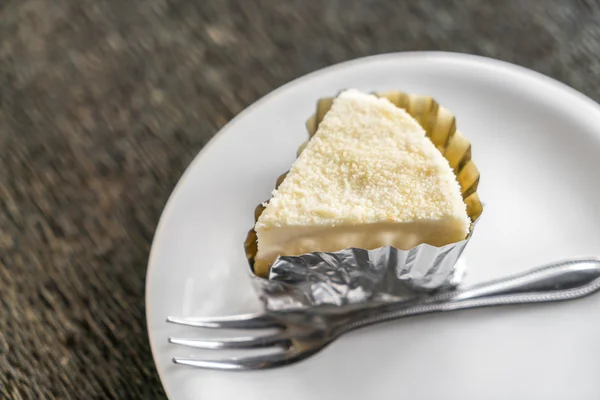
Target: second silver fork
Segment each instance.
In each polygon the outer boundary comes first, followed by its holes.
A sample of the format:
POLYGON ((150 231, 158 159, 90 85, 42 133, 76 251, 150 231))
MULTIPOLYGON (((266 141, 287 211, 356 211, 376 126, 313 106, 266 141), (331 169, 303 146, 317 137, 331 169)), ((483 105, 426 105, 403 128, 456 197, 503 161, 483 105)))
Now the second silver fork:
POLYGON ((458 290, 421 297, 411 301, 385 304, 356 310, 330 309, 319 312, 296 311, 292 312, 272 312, 207 319, 167 317, 167 322, 195 327, 218 329, 275 329, 276 333, 224 339, 214 339, 169 337, 170 343, 204 349, 240 349, 273 348, 279 349, 277 353, 247 357, 216 360, 174 357, 173 362, 194 367, 224 370, 252 370, 278 367, 300 361, 318 352, 346 332, 378 323, 405 317, 437 312, 494 306, 563 301, 581 298, 600 290, 600 258, 588 258, 562 261, 518 275, 458 290))

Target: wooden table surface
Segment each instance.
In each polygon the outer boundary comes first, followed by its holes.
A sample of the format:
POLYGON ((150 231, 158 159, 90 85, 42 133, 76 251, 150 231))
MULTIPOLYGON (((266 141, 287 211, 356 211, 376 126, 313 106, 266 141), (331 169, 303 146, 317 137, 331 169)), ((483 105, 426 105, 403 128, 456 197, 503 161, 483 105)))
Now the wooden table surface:
POLYGON ((389 0, 263 0, 0 0, 0 397, 8 399, 46 399, 165 398, 150 352, 144 317, 144 279, 152 237, 162 209, 174 185, 192 158, 227 121, 264 94, 299 76, 337 62, 378 53, 414 50, 440 50, 473 53, 517 63, 561 80, 598 101, 600 97, 600 2, 589 0, 389 0))

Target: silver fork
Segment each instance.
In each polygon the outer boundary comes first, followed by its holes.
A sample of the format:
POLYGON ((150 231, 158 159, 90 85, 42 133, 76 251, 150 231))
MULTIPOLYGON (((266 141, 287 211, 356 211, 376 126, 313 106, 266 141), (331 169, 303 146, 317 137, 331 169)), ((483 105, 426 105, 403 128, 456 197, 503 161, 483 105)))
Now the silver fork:
POLYGON ((277 329, 274 334, 222 339, 212 339, 169 337, 170 343, 204 349, 235 349, 280 348, 278 353, 239 358, 214 360, 174 357, 173 363, 208 369, 229 370, 253 370, 277 367, 298 362, 318 352, 343 334, 352 330, 390 320, 429 313, 493 306, 551 302, 576 299, 592 294, 600 289, 600 257, 586 259, 568 260, 536 269, 526 273, 453 291, 430 295, 406 302, 391 303, 349 311, 296 312, 269 312, 218 318, 194 319, 168 317, 167 322, 195 327, 225 329, 277 329))

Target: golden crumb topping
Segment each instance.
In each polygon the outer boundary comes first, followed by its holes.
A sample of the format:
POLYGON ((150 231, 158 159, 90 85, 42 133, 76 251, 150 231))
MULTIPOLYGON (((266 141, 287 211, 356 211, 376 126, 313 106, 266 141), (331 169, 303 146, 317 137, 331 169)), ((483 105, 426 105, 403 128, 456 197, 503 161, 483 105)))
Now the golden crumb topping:
POLYGON ((466 236, 470 223, 457 180, 448 162, 425 135, 424 130, 407 112, 397 107, 387 100, 353 90, 347 90, 339 95, 319 126, 318 130, 294 164, 280 187, 273 192, 273 196, 256 224, 257 232, 274 227, 293 226, 333 226, 396 222, 400 223, 453 217, 462 225, 466 236))

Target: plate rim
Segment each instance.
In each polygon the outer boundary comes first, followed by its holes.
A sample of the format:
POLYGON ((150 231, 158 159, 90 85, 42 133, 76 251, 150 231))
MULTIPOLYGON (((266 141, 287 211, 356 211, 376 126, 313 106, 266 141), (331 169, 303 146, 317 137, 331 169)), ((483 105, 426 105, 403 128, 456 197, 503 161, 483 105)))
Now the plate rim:
POLYGON ((293 79, 267 93, 249 105, 236 115, 215 133, 189 163, 173 188, 161 212, 151 243, 147 264, 146 276, 144 284, 144 299, 146 326, 147 335, 153 361, 162 386, 168 399, 176 399, 169 392, 165 383, 166 371, 160 367, 157 361, 158 351, 153 345, 154 341, 152 331, 150 327, 151 294, 149 290, 155 258, 163 227, 173 210, 174 201, 193 169, 212 148, 240 120, 246 115, 283 91, 290 89, 316 77, 359 64, 397 59, 405 60, 416 59, 429 59, 433 61, 453 62, 471 66, 495 69, 503 73, 528 79, 532 79, 539 83, 559 89, 565 94, 572 97, 600 114, 600 104, 591 98, 565 83, 542 73, 523 66, 506 61, 489 57, 467 53, 440 51, 409 51, 405 52, 389 52, 351 59, 324 67, 293 79))

